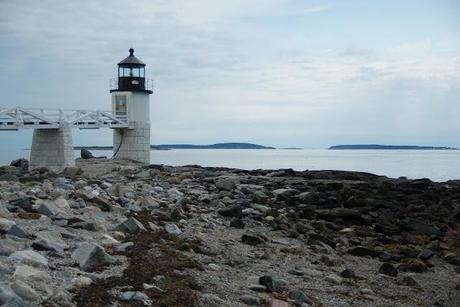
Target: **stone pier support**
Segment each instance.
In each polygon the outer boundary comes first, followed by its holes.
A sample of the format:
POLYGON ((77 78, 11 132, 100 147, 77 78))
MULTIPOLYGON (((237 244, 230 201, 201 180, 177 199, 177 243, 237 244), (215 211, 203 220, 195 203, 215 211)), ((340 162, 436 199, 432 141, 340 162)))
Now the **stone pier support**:
POLYGON ((118 129, 114 129, 113 147, 114 159, 126 159, 133 160, 147 164, 150 164, 150 123, 140 122, 130 122, 130 128, 118 129))
POLYGON ((53 171, 58 172, 62 171, 66 167, 75 165, 74 153, 71 129, 70 129, 69 125, 58 129, 35 129, 33 135, 32 145, 30 157, 30 168, 32 169, 41 167, 45 167, 53 171))

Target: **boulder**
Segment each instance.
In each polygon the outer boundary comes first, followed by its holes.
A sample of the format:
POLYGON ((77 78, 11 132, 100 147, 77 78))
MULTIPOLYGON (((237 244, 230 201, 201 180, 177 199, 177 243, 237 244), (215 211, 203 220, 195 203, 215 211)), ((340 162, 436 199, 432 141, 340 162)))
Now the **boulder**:
POLYGON ((242 211, 242 207, 239 205, 234 205, 221 209, 218 210, 218 213, 223 216, 228 217, 232 217, 241 218, 243 215, 242 211))
POLYGON ((288 292, 288 294, 289 298, 297 302, 302 304, 303 303, 311 304, 312 302, 305 293, 297 289, 293 289, 288 292))
POLYGON ((47 267, 48 265, 48 261, 45 257, 38 253, 32 250, 20 250, 22 251, 17 251, 10 255, 9 258, 11 260, 26 264, 29 264, 36 267, 47 267))
POLYGON ((18 296, 27 301, 37 302, 41 301, 41 298, 39 294, 32 288, 27 284, 24 282, 20 280, 15 280, 10 286, 10 287, 18 296))
POLYGON ((220 178, 215 181, 215 183, 216 187, 220 190, 231 191, 235 189, 236 188, 236 184, 235 179, 231 178, 220 178))
POLYGON ((253 245, 253 246, 261 244, 266 242, 267 240, 265 237, 259 234, 255 233, 245 233, 247 234, 243 234, 241 239, 244 244, 253 245))
POLYGON ((396 267, 391 264, 392 263, 384 262, 380 267, 378 272, 382 274, 384 274, 390 276, 395 277, 398 275, 398 271, 396 267))
POLYGON ((83 173, 83 172, 80 168, 76 167, 67 167, 61 172, 62 176, 69 178, 74 178, 79 175, 83 173))
POLYGON ((30 237, 23 229, 16 225, 14 225, 8 230, 7 234, 10 235, 20 238, 22 238, 26 239, 30 237))
POLYGON ((81 151, 81 158, 84 159, 91 159, 95 158, 92 153, 88 150, 84 148, 82 148, 81 151))
POLYGON ((281 188, 273 191, 272 192, 273 196, 278 200, 288 200, 298 193, 299 192, 295 189, 287 188, 281 188))
POLYGON ((40 206, 37 210, 38 213, 45 215, 49 217, 50 216, 56 215, 59 211, 58 208, 54 202, 49 200, 45 200, 40 206))
POLYGON ((13 166, 19 168, 23 170, 28 170, 29 166, 29 161, 27 159, 21 158, 19 159, 13 160, 10 164, 10 166, 13 166))
POLYGON ((115 261, 113 257, 106 253, 105 249, 101 246, 93 243, 86 243, 88 242, 82 244, 72 253, 71 258, 78 262, 81 269, 85 271, 91 271, 97 268, 109 265, 114 263, 115 261))
POLYGON ((130 233, 132 234, 137 233, 141 231, 146 231, 146 228, 136 219, 132 217, 130 217, 118 225, 114 230, 116 231, 120 231, 126 233, 130 233))
POLYGON ((266 287, 269 292, 278 292, 285 289, 287 285, 287 282, 279 278, 273 276, 267 275, 265 275, 259 278, 259 284, 260 284, 266 287))
POLYGON ((0 217, 0 234, 5 234, 9 231, 12 226, 16 225, 17 224, 13 221, 3 218, 0 217))
POLYGON ((9 288, 4 286, 0 286, 0 306, 13 307, 26 307, 30 306, 30 304, 26 303, 9 288))
POLYGON ((38 284, 39 283, 43 284, 48 283, 52 280, 48 273, 42 270, 26 265, 18 265, 16 268, 12 278, 14 280, 20 280, 25 282, 30 285, 34 288, 42 288, 39 286, 34 287, 34 285, 38 284))
POLYGON ((66 248, 67 250, 68 246, 62 239, 62 235, 58 232, 54 231, 42 231, 37 234, 37 235, 36 239, 34 241, 32 246, 36 249, 41 250, 47 250, 54 251, 60 253, 62 253, 66 248))

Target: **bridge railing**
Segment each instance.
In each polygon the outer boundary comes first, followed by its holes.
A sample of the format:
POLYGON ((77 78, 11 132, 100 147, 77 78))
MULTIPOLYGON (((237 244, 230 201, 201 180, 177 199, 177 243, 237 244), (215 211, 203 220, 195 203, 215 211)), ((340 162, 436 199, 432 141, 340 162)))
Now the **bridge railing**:
POLYGON ((127 119, 118 117, 111 111, 78 110, 58 109, 23 108, 6 108, 0 107, 0 130, 13 130, 29 128, 36 129, 53 129, 68 125, 75 128, 86 129, 94 129, 107 127, 110 128, 123 128, 128 126, 127 119))

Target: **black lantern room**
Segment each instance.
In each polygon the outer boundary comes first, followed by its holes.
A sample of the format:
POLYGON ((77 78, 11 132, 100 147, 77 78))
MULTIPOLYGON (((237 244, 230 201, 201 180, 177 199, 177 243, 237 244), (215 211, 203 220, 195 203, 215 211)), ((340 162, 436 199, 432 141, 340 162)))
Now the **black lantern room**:
POLYGON ((118 78, 117 82, 112 81, 111 88, 110 92, 123 91, 138 92, 142 92, 150 94, 154 93, 153 92, 153 81, 145 78, 145 68, 146 64, 144 63, 135 56, 134 55, 134 49, 130 47, 129 51, 130 55, 118 63, 118 78))

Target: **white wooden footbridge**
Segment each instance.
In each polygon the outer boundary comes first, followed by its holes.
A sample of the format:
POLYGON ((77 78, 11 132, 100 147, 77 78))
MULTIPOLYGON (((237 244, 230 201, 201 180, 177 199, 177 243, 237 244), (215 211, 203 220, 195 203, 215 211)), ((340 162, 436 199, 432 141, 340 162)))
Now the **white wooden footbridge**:
POLYGON ((0 106, 0 130, 34 129, 30 158, 30 168, 46 167, 58 172, 69 166, 75 165, 74 153, 71 129, 92 129, 109 128, 113 129, 113 140, 114 158, 135 160, 144 163, 150 163, 150 142, 149 95, 153 93, 153 81, 145 78, 145 64, 134 56, 134 49, 130 48, 130 55, 118 63, 118 78, 114 78, 110 83, 111 103, 111 111, 74 110, 38 108, 38 109, 16 107, 12 108, 0 106))
POLYGON ((17 107, 13 108, 8 108, 0 107, 0 130, 38 129, 56 129, 68 126, 71 128, 88 129, 111 128, 128 128, 127 116, 125 112, 119 112, 120 114, 110 111, 71 110, 61 109, 44 109, 22 108, 17 107))

